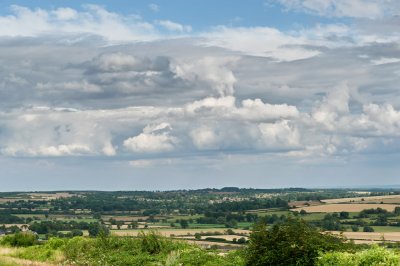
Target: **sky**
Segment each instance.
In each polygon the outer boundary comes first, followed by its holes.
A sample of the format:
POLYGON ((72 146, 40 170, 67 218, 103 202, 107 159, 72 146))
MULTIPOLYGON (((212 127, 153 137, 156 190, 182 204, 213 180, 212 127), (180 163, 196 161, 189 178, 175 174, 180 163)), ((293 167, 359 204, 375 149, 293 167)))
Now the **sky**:
POLYGON ((400 157, 400 2, 395 0, 316 0, 186 1, 182 0, 136 1, 0 1, 0 191, 89 190, 163 190, 234 186, 260 188, 293 187, 355 187, 399 185, 400 157))

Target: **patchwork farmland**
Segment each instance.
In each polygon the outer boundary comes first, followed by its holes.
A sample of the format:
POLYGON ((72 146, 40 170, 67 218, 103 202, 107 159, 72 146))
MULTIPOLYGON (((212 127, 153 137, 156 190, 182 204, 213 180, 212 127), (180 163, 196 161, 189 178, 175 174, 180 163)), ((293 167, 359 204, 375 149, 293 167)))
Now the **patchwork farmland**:
POLYGON ((242 248, 246 246, 255 224, 262 222, 269 228, 292 219, 299 219, 305 221, 322 232, 340 235, 359 244, 394 244, 400 241, 400 204, 396 204, 400 199, 398 192, 385 190, 367 192, 363 191, 337 190, 284 189, 274 190, 225 188, 220 190, 212 189, 185 191, 145 192, 86 192, 6 193, 0 196, 0 233, 5 237, 22 231, 35 233, 40 241, 45 242, 54 237, 67 239, 79 236, 90 238, 102 232, 107 232, 116 237, 140 238, 145 234, 153 232, 176 241, 184 241, 206 249, 215 249, 225 252, 242 248))

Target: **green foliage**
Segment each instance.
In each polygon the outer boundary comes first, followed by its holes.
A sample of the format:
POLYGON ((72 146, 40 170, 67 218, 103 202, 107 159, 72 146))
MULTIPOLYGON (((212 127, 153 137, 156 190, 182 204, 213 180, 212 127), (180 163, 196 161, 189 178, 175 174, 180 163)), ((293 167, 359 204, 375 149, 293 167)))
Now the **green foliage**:
POLYGON ((181 227, 184 228, 188 228, 189 226, 189 225, 188 221, 184 219, 180 219, 180 221, 179 222, 181 227))
POLYGON ((363 232, 374 232, 374 228, 373 228, 370 226, 364 226, 363 228, 363 232))
POLYGON ((105 226, 98 223, 90 223, 89 226, 88 231, 90 236, 107 235, 109 235, 109 229, 105 226))
POLYGON ((18 258, 36 261, 46 261, 57 262, 62 259, 63 259, 62 250, 66 244, 67 240, 58 238, 52 238, 45 243, 46 244, 31 246, 27 247, 18 249, 16 253, 13 256, 18 258))
POLYGON ((339 214, 340 219, 348 219, 349 217, 349 212, 343 211, 339 214))
POLYGON ((58 238, 56 237, 52 237, 54 238, 50 238, 44 245, 52 249, 60 249, 64 247, 68 241, 65 239, 58 238))
POLYGON ((237 221, 234 219, 230 219, 232 220, 228 220, 225 224, 226 227, 229 228, 237 228, 237 221))
POLYGON ((74 237, 67 242, 63 250, 66 257, 70 262, 73 262, 80 261, 93 252, 94 246, 94 240, 88 238, 80 237, 74 237))
POLYGON ((351 228, 353 232, 358 232, 359 230, 359 226, 355 225, 352 225, 351 228))
POLYGON ((206 241, 215 242, 225 242, 228 241, 224 238, 212 237, 206 237, 205 239, 206 241))
POLYGON ((132 229, 135 229, 139 227, 139 223, 136 221, 132 221, 130 225, 131 230, 132 229))
POLYGON ((4 257, 0 257, 0 265, 3 266, 20 266, 20 264, 18 264, 15 262, 9 260, 8 258, 4 257))
POLYGON ((0 223, 3 224, 14 224, 23 223, 25 222, 24 219, 21 218, 17 216, 8 214, 1 214, 0 212, 0 223))
POLYGON ((222 260, 218 258, 216 258, 215 254, 209 252, 205 252, 199 248, 192 248, 182 251, 179 255, 179 256, 176 260, 176 264, 174 265, 191 265, 196 266, 211 265, 220 265, 222 260))
POLYGON ((339 217, 336 213, 330 214, 329 213, 325 215, 322 221, 321 226, 323 230, 327 230, 331 231, 333 230, 338 231, 343 229, 343 227, 340 222, 339 217))
POLYGON ((36 221, 30 224, 29 227, 30 230, 35 232, 39 234, 53 234, 58 231, 70 231, 79 229, 80 230, 87 230, 91 224, 81 221, 78 222, 73 220, 71 221, 62 221, 58 220, 54 221, 43 221, 43 220, 38 222, 36 221))
POLYGON ((31 246, 37 244, 37 237, 35 234, 29 233, 22 232, 12 235, 8 235, 2 238, 1 240, 1 244, 16 247, 26 247, 31 246))
POLYGON ((243 237, 242 237, 238 239, 237 242, 239 244, 245 244, 246 243, 246 239, 243 237))
POLYGON ((144 232, 140 232, 139 234, 139 238, 141 242, 141 248, 142 252, 146 252, 150 254, 157 254, 161 252, 167 245, 169 241, 162 237, 154 231, 150 231, 152 232, 145 234, 144 232))
POLYGON ((345 247, 344 240, 340 238, 327 234, 322 234, 302 220, 289 218, 287 222, 275 225, 269 230, 264 222, 256 225, 250 237, 250 241, 246 251, 246 265, 257 266, 273 265, 276 266, 280 265, 284 266, 297 265, 314 265, 320 252, 335 250, 339 250, 345 247))
POLYGON ((178 266, 182 265, 195 266, 216 266, 214 265, 223 266, 244 266, 245 264, 242 254, 238 252, 231 252, 225 256, 221 256, 214 252, 210 252, 195 246, 190 247, 185 249, 177 252, 171 252, 168 256, 165 261, 165 266, 178 266))
POLYGON ((244 260, 242 255, 237 252, 234 252, 224 257, 220 256, 216 253, 202 249, 195 245, 190 245, 186 243, 165 238, 154 232, 147 234, 141 233, 138 238, 107 236, 102 236, 95 238, 89 238, 77 237, 67 240, 66 244, 63 248, 67 263, 77 265, 91 265, 95 266, 112 265, 169 265, 173 266, 184 265, 199 265, 239 266, 244 265, 244 260))
POLYGON ((60 252, 52 248, 38 245, 34 246, 31 246, 24 249, 22 249, 18 250, 16 254, 13 256, 23 259, 38 261, 52 261, 56 260, 56 258, 60 256, 60 252))
POLYGON ((386 226, 388 223, 388 219, 386 214, 379 214, 377 217, 376 222, 375 220, 374 225, 381 226, 386 226))
POLYGON ((71 232, 71 233, 73 237, 76 236, 83 236, 83 234, 82 230, 77 229, 73 229, 71 232))
POLYGON ((392 251, 382 247, 374 246, 367 250, 355 253, 343 252, 329 252, 321 255, 318 260, 317 265, 320 266, 396 266, 400 265, 400 255, 399 255, 392 251))

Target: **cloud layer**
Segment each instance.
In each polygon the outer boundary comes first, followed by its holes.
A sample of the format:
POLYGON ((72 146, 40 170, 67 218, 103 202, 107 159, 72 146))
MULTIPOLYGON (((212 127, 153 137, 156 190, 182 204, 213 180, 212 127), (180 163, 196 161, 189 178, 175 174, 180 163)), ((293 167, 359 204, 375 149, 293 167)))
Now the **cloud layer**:
MULTIPOLYGON (((146 21, 138 16, 123 16, 89 4, 80 11, 69 8, 46 10, 12 6, 12 14, 0 17, 0 74, 0 153, 2 157, 46 158, 51 157, 108 158, 114 160, 131 161, 130 165, 141 167, 149 165, 148 160, 172 163, 188 157, 208 157, 226 155, 256 156, 265 154, 302 163, 329 159, 346 161, 355 154, 361 155, 394 152, 400 143, 400 71, 399 32, 382 33, 370 26, 370 21, 360 21, 351 25, 339 24, 320 25, 286 32, 270 27, 237 27, 217 26, 205 32, 193 32, 192 27, 168 20, 146 21)), ((386 14, 395 12, 373 1, 283 1, 279 3, 291 10, 304 10, 324 16, 376 18, 387 26, 392 25, 386 14)), ((150 9, 157 13, 161 8, 151 4, 150 9)))

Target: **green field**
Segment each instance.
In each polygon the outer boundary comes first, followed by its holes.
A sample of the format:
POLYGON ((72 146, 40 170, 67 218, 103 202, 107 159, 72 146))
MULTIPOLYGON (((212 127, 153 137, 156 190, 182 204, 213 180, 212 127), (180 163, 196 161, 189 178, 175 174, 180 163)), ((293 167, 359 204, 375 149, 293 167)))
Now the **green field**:
POLYGON ((375 232, 400 232, 400 227, 394 226, 372 226, 373 229, 374 227, 375 232))

